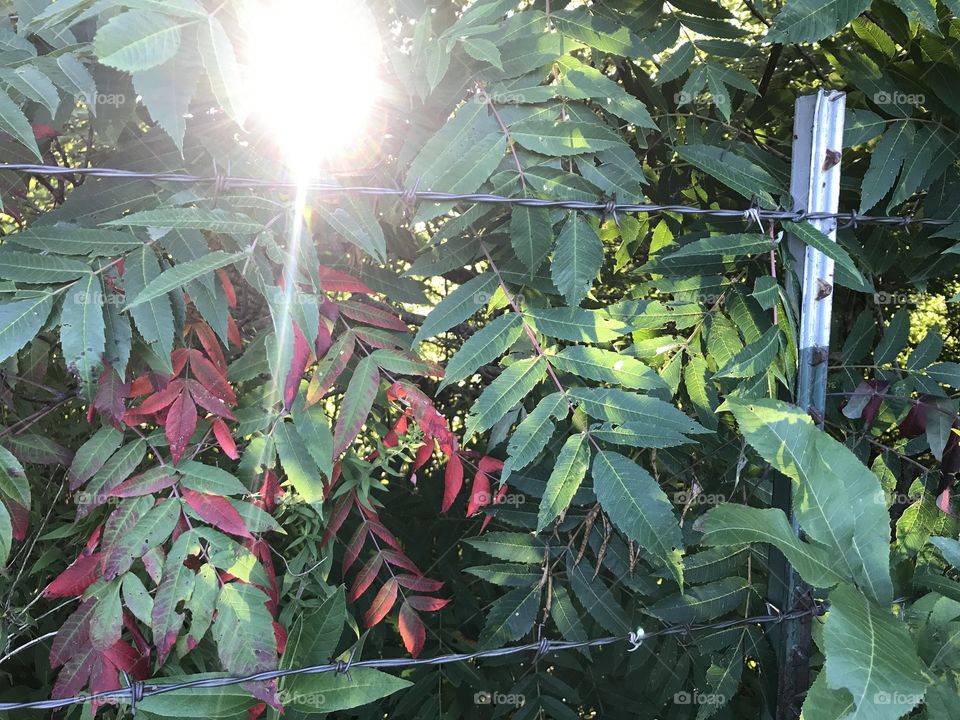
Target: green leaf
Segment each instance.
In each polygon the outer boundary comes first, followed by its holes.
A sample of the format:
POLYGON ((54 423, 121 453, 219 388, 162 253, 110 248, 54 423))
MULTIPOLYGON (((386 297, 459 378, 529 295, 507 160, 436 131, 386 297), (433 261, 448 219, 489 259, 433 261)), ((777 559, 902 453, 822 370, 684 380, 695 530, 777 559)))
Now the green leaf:
MULTIPOLYGON (((87 229, 65 224, 32 226, 20 232, 7 236, 7 240, 19 246, 62 255, 83 255, 111 257, 144 247, 143 242, 130 233, 109 230, 87 229)), ((133 253, 128 257, 132 257, 137 253, 133 253)))
POLYGON ((472 278, 444 297, 431 311, 422 324, 414 340, 414 345, 448 330, 465 321, 487 304, 499 286, 497 276, 490 271, 472 278))
POLYGON ((288 699, 285 705, 294 710, 309 714, 334 712, 368 705, 399 691, 411 686, 411 682, 371 668, 353 668, 349 674, 339 673, 327 673, 294 677, 290 679, 282 695, 288 699))
MULTIPOLYGON (((829 688, 849 690, 857 708, 845 717, 883 720, 897 720, 921 702, 930 681, 917 654, 906 624, 901 622, 885 607, 878 607, 851 586, 841 585, 830 594, 831 609, 823 632, 826 658, 825 673, 829 688)), ((805 703, 803 709, 806 716, 819 717, 818 708, 805 703)))
POLYGON ((107 226, 121 226, 167 228, 178 230, 204 230, 217 233, 236 234, 256 234, 264 229, 263 225, 242 214, 217 209, 211 210, 200 208, 163 208, 136 212, 103 224, 107 226))
POLYGON ((466 421, 466 428, 464 434, 464 445, 477 433, 490 429, 513 407, 531 392, 544 378, 547 372, 547 366, 542 356, 530 359, 517 361, 505 370, 485 388, 482 394, 474 404, 466 421))
POLYGON ((153 605, 153 599, 137 575, 133 573, 126 573, 122 579, 122 589, 124 606, 139 620, 149 626, 151 620, 153 605))
POLYGON ((699 258, 706 257, 736 257, 769 252, 775 249, 775 243, 767 236, 760 234, 741 233, 737 234, 714 236, 701 239, 686 244, 660 261, 668 264, 672 260, 689 257, 699 258))
POLYGON ((874 351, 874 362, 878 367, 894 361, 906 345, 909 337, 910 323, 910 308, 902 307, 896 313, 890 321, 874 351))
POLYGON ((152 68, 133 73, 132 80, 135 91, 141 98, 152 119, 168 134, 178 148, 182 152, 190 103, 195 93, 200 74, 193 56, 187 53, 180 53, 171 60, 152 68))
MULTIPOLYGON (((250 693, 240 685, 221 687, 193 687, 187 690, 179 690, 145 698, 137 705, 138 710, 149 716, 173 718, 195 718, 205 720, 209 718, 227 718, 231 720, 244 716, 256 701, 250 693)), ((168 683, 187 682, 225 676, 223 673, 203 673, 203 674, 180 676, 165 676, 163 681, 168 683)))
POLYGON ((749 543, 766 542, 780 550, 805 581, 814 587, 827 588, 844 581, 844 576, 835 570, 830 554, 822 547, 801 541, 793 531, 785 515, 781 510, 772 508, 762 509, 724 503, 710 510, 704 518, 703 544, 713 546, 738 546, 749 543))
POLYGON ((578 306, 590 291, 594 280, 599 272, 603 262, 603 244, 591 225, 580 214, 575 213, 570 216, 560 232, 551 265, 551 272, 554 283, 564 296, 569 306, 578 306))
POLYGON ((238 125, 243 125, 248 114, 247 101, 248 93, 229 34, 215 16, 209 15, 205 24, 201 23, 198 35, 198 44, 201 58, 207 74, 214 95, 221 106, 238 125))
POLYGON ((277 641, 273 631, 273 619, 265 604, 270 600, 263 591, 252 585, 236 582, 223 584, 216 606, 217 614, 213 626, 213 634, 222 666, 230 672, 240 674, 248 674, 276 667, 277 641))
POLYGON ((871 155, 870 165, 862 181, 860 212, 865 213, 874 208, 893 186, 910 149, 914 142, 914 131, 912 123, 905 121, 890 124, 871 155))
POLYGON ((772 175, 749 160, 718 147, 706 145, 685 145, 674 148, 680 157, 737 192, 747 199, 758 197, 766 207, 774 207, 773 196, 782 192, 779 184, 772 175))
POLYGON ((5 71, 0 78, 14 88, 31 99, 43 105, 54 116, 60 103, 60 98, 57 88, 49 78, 34 65, 22 65, 12 71, 5 71))
POLYGON ((324 496, 322 479, 319 475, 319 469, 305 446, 303 438, 299 435, 295 424, 282 421, 276 424, 273 435, 280 461, 288 481, 305 501, 320 507, 324 496))
POLYGON ((341 206, 330 210, 321 205, 320 212, 323 218, 336 232, 375 260, 385 264, 387 257, 386 244, 382 229, 374 217, 369 217, 358 204, 351 208, 341 206))
POLYGON ((536 272, 549 254, 554 241, 553 228, 548 209, 519 206, 514 206, 511 212, 510 236, 512 246, 517 257, 532 274, 536 272))
POLYGON ((495 558, 512 562, 528 564, 540 564, 544 557, 544 545, 542 540, 529 533, 491 532, 479 538, 467 538, 466 542, 477 549, 490 555, 495 558))
POLYGON ((105 552, 102 563, 104 579, 112 579, 121 575, 130 569, 134 560, 141 558, 147 551, 166 541, 174 529, 181 514, 181 504, 173 499, 169 499, 152 508, 129 529, 117 537, 105 552))
POLYGON ((280 662, 280 669, 306 667, 326 663, 334 653, 342 632, 346 615, 344 587, 340 586, 325 599, 321 605, 314 610, 298 614, 288 634, 287 644, 280 662))
POLYGON ((637 394, 616 389, 572 388, 567 391, 571 398, 580 403, 586 413, 592 417, 617 424, 630 423, 633 430, 640 430, 645 424, 652 429, 660 428, 686 434, 709 433, 710 431, 704 428, 675 407, 657 398, 637 394))
POLYGON ((718 378, 751 378, 766 372, 781 348, 783 340, 783 334, 778 326, 771 326, 759 340, 746 346, 714 375, 718 378))
POLYGON ((6 92, 0 90, 0 129, 12 136, 26 147, 36 158, 42 162, 42 156, 36 141, 31 124, 21 109, 10 97, 6 92))
POLYGON ((13 530, 12 523, 7 507, 0 502, 0 561, 5 567, 13 542, 13 530))
MULTIPOLYGON (((173 347, 174 329, 174 319, 170 300, 167 294, 160 294, 151 300, 134 307, 130 312, 136 324, 137 329, 143 339, 154 348, 157 356, 172 370, 169 364, 169 357, 173 347)), ((125 269, 122 281, 126 298, 133 298, 142 294, 146 287, 160 276, 160 267, 155 255, 151 249, 145 247, 130 254, 125 261, 125 269)))
POLYGON ((480 645, 484 648, 496 647, 520 638, 530 632, 536 619, 540 603, 541 588, 536 584, 530 587, 517 588, 500 597, 495 601, 487 615, 485 625, 480 637, 480 645))
POLYGON ((562 447, 548 479, 538 514, 537 532, 542 532, 552 521, 565 512, 581 484, 590 466, 591 450, 588 436, 584 433, 579 433, 569 437, 562 447))
POLYGON ((766 38, 770 42, 790 44, 805 42, 816 42, 833 34, 845 26, 869 7, 871 0, 791 0, 784 4, 783 10, 778 14, 773 25, 766 38))
POLYGON ((11 500, 26 508, 30 508, 31 502, 31 496, 30 485, 23 467, 19 461, 9 450, 0 445, 0 492, 11 500))
POLYGON ((793 480, 793 507, 798 523, 810 540, 824 546, 834 559, 833 567, 879 603, 889 603, 893 596, 889 565, 889 521, 884 493, 876 476, 858 460, 851 451, 815 426, 807 413, 798 408, 772 400, 745 402, 729 399, 725 402, 734 413, 744 437, 766 461, 793 480))
POLYGON ((676 593, 662 598, 649 607, 646 612, 666 622, 673 623, 684 623, 703 622, 716 619, 732 611, 740 605, 748 595, 749 585, 745 579, 738 577, 728 577, 720 580, 686 589, 684 593, 676 593))
POLYGON ((333 437, 334 441, 333 454, 338 457, 356 439, 372 408, 380 385, 380 371, 372 357, 364 357, 357 365, 346 390, 339 412, 333 437))
POLYGON ((683 572, 682 557, 683 544, 680 529, 671 504, 666 495, 648 472, 628 458, 616 452, 604 451, 597 454, 593 464, 594 491, 598 500, 614 524, 632 540, 638 543, 645 554, 662 566, 668 568, 678 584, 682 585, 683 572))
MULTIPOLYGON (((333 445, 334 443, 329 420, 321 405, 315 405, 307 409, 300 411, 295 408, 294 417, 294 425, 298 435, 309 453, 322 473, 328 477, 332 477, 334 461, 333 445)), ((378 352, 386 351, 378 351, 373 354, 375 360, 379 362, 378 352)))
POLYGON ((150 281, 135 297, 128 299, 128 303, 124 310, 131 310, 153 300, 164 296, 171 291, 181 287, 194 280, 201 278, 218 269, 228 266, 244 257, 245 253, 237 253, 229 254, 218 250, 209 253, 205 257, 179 264, 162 272, 159 276, 150 281))
MULTIPOLYGON (((936 131, 924 126, 917 131, 911 148, 905 160, 897 188, 892 197, 888 206, 888 211, 908 199, 923 185, 924 179, 932 164, 935 157, 944 152, 944 145, 936 131)), ((884 38, 889 37, 882 33, 884 38)))
POLYGON ((573 553, 567 553, 567 573, 572 591, 588 614, 608 632, 617 635, 622 635, 630 630, 630 626, 620 604, 611 591, 594 573, 592 568, 585 561, 575 565, 573 553))
POLYGON ((633 389, 656 390, 666 390, 667 386, 657 373, 637 359, 604 349, 580 345, 564 348, 559 354, 549 357, 550 364, 556 369, 576 374, 584 378, 633 389))
POLYGON ((487 323, 475 333, 470 336, 447 363, 444 378, 438 388, 438 392, 449 386, 466 378, 481 367, 496 360, 514 345, 523 333, 523 324, 519 315, 515 313, 506 313, 487 323))
POLYGON ((683 75, 689 68, 695 58, 695 47, 691 42, 687 41, 682 44, 661 64, 659 72, 656 79, 656 84, 661 85, 676 79, 683 75))
POLYGON ((586 7, 573 10, 561 10, 551 13, 550 17, 559 32, 603 52, 634 59, 653 57, 654 53, 637 36, 630 32, 626 25, 592 15, 586 7))
POLYGON ((486 581, 495 584, 508 587, 528 587, 539 582, 542 578, 542 571, 536 566, 508 563, 478 566, 466 568, 465 571, 477 576, 486 581))
POLYGON ((99 28, 94 39, 94 48, 101 63, 130 73, 149 69, 161 64, 172 58, 180 47, 181 35, 181 24, 169 16, 157 13, 131 10, 115 16, 99 28))
POLYGON ((69 370, 79 378, 81 389, 87 402, 92 401, 103 365, 102 360, 106 348, 105 323, 102 302, 102 293, 99 277, 89 273, 84 279, 76 282, 66 294, 61 312, 61 344, 65 361, 69 370))
POLYGON ((622 144, 623 140, 611 129, 599 123, 587 123, 571 121, 560 121, 533 119, 518 123, 511 127, 511 135, 515 142, 529 150, 547 155, 558 157, 572 156, 614 148, 622 144))
POLYGON ((163 564, 161 579, 156 592, 151 619, 151 628, 153 632, 153 641, 157 648, 161 663, 173 647, 185 619, 183 611, 178 610, 178 605, 189 598, 194 586, 195 572, 184 564, 188 555, 199 553, 201 548, 196 531, 188 531, 179 536, 170 550, 163 564))
MULTIPOLYGON (((566 588, 561 585, 554 584, 550 615, 564 640, 571 642, 585 642, 588 638, 580 618, 580 614, 575 607, 566 588)), ((579 650, 589 658, 589 650, 583 648, 579 650)))
POLYGON ((563 307, 559 308, 527 308, 524 313, 524 318, 539 332, 547 336, 572 342, 597 343, 610 342, 631 332, 631 328, 622 322, 613 318, 605 310, 587 310, 576 307, 563 307))
POLYGON ((203 464, 192 460, 180 461, 175 470, 182 476, 181 482, 183 486, 204 494, 225 496, 234 495, 244 495, 250 492, 235 476, 220 468, 203 464))
POLYGON ((513 471, 520 470, 533 462, 546 446, 555 431, 555 425, 551 418, 561 419, 568 413, 568 403, 563 393, 554 393, 541 399, 537 405, 517 427, 511 436, 508 446, 508 459, 501 473, 501 478, 504 483, 513 471))
POLYGON ((466 38, 463 42, 463 46, 466 53, 475 59, 488 63, 496 67, 502 71, 503 68, 500 51, 494 43, 483 38, 466 38))
POLYGON ((203 639, 211 625, 213 618, 220 587, 220 581, 216 571, 212 565, 208 563, 202 566, 197 573, 194 582, 193 591, 184 608, 190 613, 190 628, 184 639, 184 643, 187 649, 196 646, 203 639))
POLYGON ((102 427, 80 447, 76 453, 67 473, 67 478, 70 489, 76 489, 96 474, 119 447, 123 439, 123 433, 111 427, 102 427))
POLYGON ((905 14, 910 22, 921 24, 926 29, 931 32, 939 35, 938 24, 938 19, 936 9, 936 2, 931 2, 931 0, 893 0, 894 4, 905 14))

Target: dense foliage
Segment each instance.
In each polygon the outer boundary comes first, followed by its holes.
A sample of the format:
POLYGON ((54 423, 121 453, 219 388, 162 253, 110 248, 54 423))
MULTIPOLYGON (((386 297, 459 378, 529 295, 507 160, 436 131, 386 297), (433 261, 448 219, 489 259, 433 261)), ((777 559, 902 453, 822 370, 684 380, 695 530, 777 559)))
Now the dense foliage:
MULTIPOLYGON (((960 248, 960 174, 954 149, 960 129, 960 2, 921 0, 615 0, 563 3, 526 0, 370 0, 383 43, 385 90, 362 148, 327 167, 323 182, 596 202, 614 198, 711 207, 788 207, 794 98, 824 87, 848 92, 841 208, 958 220, 948 228, 843 226, 836 247, 811 227, 664 213, 637 216, 333 194, 313 195, 300 215, 291 189, 1 172, 4 240, 0 246, 0 532, 3 702, 120 688, 134 679, 177 679, 367 658, 441 655, 545 637, 576 640, 764 613, 781 552, 830 610, 811 625, 811 691, 796 698, 806 718, 956 718, 960 667, 960 545, 950 490, 960 466, 959 375, 951 300, 960 248), (827 412, 815 418, 795 406, 798 314, 795 269, 782 234, 791 232, 837 260, 834 311, 827 412), (773 495, 780 482, 792 485, 799 539, 773 495)), ((6 0, 0 31, 0 160, 288 181, 272 131, 246 110, 244 3, 227 0, 6 0)), ((136 710, 144 718, 305 716, 420 718, 772 718, 777 706, 777 629, 752 625, 595 649, 386 673, 369 668, 146 698, 136 710)), ((303 95, 314 93, 312 73, 352 73, 349 55, 336 67, 291 67, 303 95)), ((63 712, 69 718, 124 715, 124 705, 86 703, 63 712)))

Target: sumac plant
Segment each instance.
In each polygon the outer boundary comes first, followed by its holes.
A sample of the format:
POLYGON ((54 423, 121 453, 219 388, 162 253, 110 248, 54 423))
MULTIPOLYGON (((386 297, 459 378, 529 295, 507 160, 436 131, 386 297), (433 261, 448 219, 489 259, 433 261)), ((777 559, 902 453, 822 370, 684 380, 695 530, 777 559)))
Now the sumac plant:
MULTIPOLYGON (((241 0, 8 0, 0 22, 0 161, 58 166, 59 171, 0 168, 0 562, 0 703, 78 697, 57 713, 10 711, 9 717, 126 717, 130 700, 82 698, 142 681, 173 683, 340 662, 341 671, 144 696, 137 717, 590 718, 784 718, 833 719, 957 718, 960 660, 960 546, 953 489, 960 462, 957 278, 960 232, 958 1, 948 0, 753 1, 368 0, 380 39, 378 102, 360 138, 348 150, 301 118, 302 135, 281 137, 248 108, 248 34, 241 0), (669 211, 631 214, 416 198, 415 190, 608 204, 612 200, 719 208, 792 208, 789 190, 794 98, 824 88, 846 91, 842 209, 958 221, 950 225, 844 223, 834 246, 810 226, 669 211), (827 409, 797 408, 798 282, 791 242, 826 248, 836 262, 833 321, 827 409), (807 622, 800 660, 810 677, 780 677, 783 624, 713 624, 794 610, 774 602, 786 560, 825 613, 807 622), (614 635, 625 641, 594 648, 385 670, 347 666, 359 660, 427 658, 550 638, 578 641, 614 635), (297 187, 279 148, 292 146, 306 155, 326 147, 322 192, 297 187), (81 174, 84 167, 192 175, 206 180, 81 174), (690 630, 647 638, 629 654, 626 634, 672 627, 690 630), (777 489, 791 486, 796 533, 777 489), (384 196, 335 186, 395 188, 384 196)), ((336 61, 288 66, 282 87, 318 113, 349 112, 349 101, 324 95, 324 77, 349 86, 356 63, 349 46, 336 61)), ((353 28, 303 22, 316 49, 353 28)))

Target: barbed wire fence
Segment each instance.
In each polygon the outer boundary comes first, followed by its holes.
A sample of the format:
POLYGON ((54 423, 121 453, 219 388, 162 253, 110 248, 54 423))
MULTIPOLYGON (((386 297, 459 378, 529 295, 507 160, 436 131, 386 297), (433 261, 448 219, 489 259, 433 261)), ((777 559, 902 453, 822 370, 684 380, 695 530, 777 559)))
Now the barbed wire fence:
MULTIPOLYGON (((409 204, 420 202, 456 203, 461 202, 598 212, 615 219, 620 213, 668 213, 744 220, 749 222, 765 220, 796 222, 823 220, 835 220, 848 228, 863 225, 945 227, 960 223, 960 220, 920 217, 910 215, 892 216, 860 214, 854 211, 834 213, 762 208, 755 203, 745 208, 707 208, 688 205, 619 202, 616 198, 602 199, 593 202, 577 200, 552 200, 530 197, 511 197, 482 193, 457 193, 419 189, 416 185, 409 189, 356 185, 342 185, 320 182, 308 182, 305 189, 314 194, 396 197, 409 204)), ((219 192, 235 189, 297 189, 302 185, 293 181, 278 181, 247 177, 205 176, 166 172, 145 172, 108 168, 89 167, 75 168, 52 165, 0 164, 0 170, 18 172, 47 177, 86 177, 124 179, 191 184, 209 184, 219 192)))
POLYGON ((0 703, 0 712, 19 710, 55 710, 88 702, 107 703, 126 702, 134 712, 139 702, 148 698, 179 691, 228 687, 253 682, 264 682, 290 677, 336 672, 349 675, 352 668, 405 669, 527 654, 534 653, 534 662, 553 652, 608 646, 624 643, 631 645, 625 651, 630 652, 638 650, 645 641, 668 636, 687 636, 704 631, 718 631, 753 625, 775 624, 807 617, 820 617, 828 611, 828 604, 814 601, 810 607, 710 623, 695 623, 670 625, 652 632, 646 632, 640 629, 627 635, 603 637, 584 641, 542 640, 521 645, 492 648, 469 653, 450 654, 427 658, 393 658, 355 661, 351 660, 306 667, 271 670, 243 676, 226 676, 174 683, 165 683, 153 681, 136 681, 121 689, 39 701, 0 703))

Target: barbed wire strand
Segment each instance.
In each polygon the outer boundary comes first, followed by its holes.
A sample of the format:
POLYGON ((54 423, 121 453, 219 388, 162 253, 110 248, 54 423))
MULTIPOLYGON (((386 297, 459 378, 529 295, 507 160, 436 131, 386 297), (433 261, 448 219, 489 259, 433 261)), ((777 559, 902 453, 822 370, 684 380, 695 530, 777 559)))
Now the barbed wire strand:
POLYGON ((472 653, 450 654, 427 658, 394 658, 331 663, 301 668, 271 670, 243 676, 229 676, 166 684, 149 681, 137 681, 124 688, 51 700, 0 703, 0 712, 19 710, 53 710, 94 701, 105 702, 124 701, 134 707, 145 699, 172 692, 191 689, 224 687, 253 682, 262 682, 294 676, 334 672, 346 674, 353 668, 402 669, 426 666, 435 666, 481 659, 498 658, 535 652, 538 657, 557 651, 607 646, 620 643, 629 643, 628 653, 637 650, 644 641, 655 638, 680 635, 684 636, 703 631, 717 631, 752 625, 779 623, 811 616, 822 616, 827 610, 827 603, 815 602, 812 606, 783 613, 768 614, 711 623, 699 623, 671 625, 652 632, 637 631, 624 636, 612 636, 583 641, 542 640, 521 645, 481 650, 472 653))
MULTIPOLYGON (((729 219, 740 219, 750 223, 762 220, 799 222, 821 220, 843 221, 845 228, 868 224, 899 227, 919 226, 944 227, 957 224, 960 220, 918 217, 912 215, 896 216, 863 215, 856 212, 808 212, 804 210, 762 209, 755 204, 745 209, 707 208, 685 205, 671 205, 640 203, 621 203, 614 200, 594 201, 554 200, 526 197, 515 198, 483 193, 454 193, 413 188, 408 190, 384 187, 340 185, 312 181, 306 185, 310 192, 322 194, 347 194, 396 197, 406 202, 463 202, 599 212, 608 217, 616 217, 618 213, 671 213, 683 215, 698 215, 729 219)), ((18 164, 0 164, 0 169, 42 176, 83 176, 100 178, 152 180, 157 182, 211 184, 221 192, 230 189, 296 189, 299 183, 245 177, 205 176, 164 172, 145 172, 93 167, 75 168, 46 165, 18 164)))

